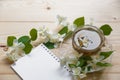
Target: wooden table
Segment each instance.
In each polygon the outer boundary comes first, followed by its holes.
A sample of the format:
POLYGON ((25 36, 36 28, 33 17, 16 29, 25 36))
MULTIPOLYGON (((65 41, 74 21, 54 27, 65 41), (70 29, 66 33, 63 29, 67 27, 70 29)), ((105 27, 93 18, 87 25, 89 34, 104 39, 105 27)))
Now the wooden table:
MULTIPOLYGON (((94 73, 96 74, 90 74, 88 79, 86 80, 120 80, 120 28, 119 30, 120 24, 120 0, 0 0, 0 44, 2 45, 6 45, 6 40, 8 35, 10 35, 19 36, 24 34, 28 34, 28 31, 32 28, 38 28, 42 26, 46 26, 52 30, 55 30, 56 28, 55 24, 56 18, 55 18, 57 14, 62 15, 68 17, 68 21, 72 22, 75 18, 79 17, 84 16, 86 21, 86 24, 90 24, 92 20, 94 26, 100 27, 103 24, 109 24, 112 26, 113 30, 112 34, 108 37, 107 37, 110 43, 112 44, 114 52, 112 58, 112 62, 113 66, 104 70, 105 71, 94 73), (97 76, 96 78, 92 76, 93 75, 97 76)), ((6 59, 5 53, 3 51, 1 47, 0 50, 0 80, 20 80, 20 78, 11 70, 10 65, 10 64, 6 59)))

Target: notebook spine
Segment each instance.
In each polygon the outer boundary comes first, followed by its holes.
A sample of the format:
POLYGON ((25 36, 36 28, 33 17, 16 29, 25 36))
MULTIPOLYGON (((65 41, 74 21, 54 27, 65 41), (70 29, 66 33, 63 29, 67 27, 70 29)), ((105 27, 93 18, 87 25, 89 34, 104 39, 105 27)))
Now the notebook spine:
POLYGON ((43 44, 40 45, 52 56, 57 62, 60 62, 59 58, 54 55, 44 44, 43 44))
MULTIPOLYGON (((60 62, 60 59, 53 54, 44 44, 41 44, 41 45, 52 57, 58 62, 60 62)), ((66 66, 63 67, 68 71, 71 72, 71 70, 66 66)))

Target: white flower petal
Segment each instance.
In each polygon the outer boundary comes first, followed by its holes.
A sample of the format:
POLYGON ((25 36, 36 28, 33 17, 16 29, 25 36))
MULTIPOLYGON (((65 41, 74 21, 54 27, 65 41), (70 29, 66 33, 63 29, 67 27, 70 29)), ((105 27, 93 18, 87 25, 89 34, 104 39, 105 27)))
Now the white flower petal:
POLYGON ((64 23, 62 22, 66 21, 66 17, 63 17, 59 15, 57 15, 57 17, 59 24, 64 23))
POLYGON ((69 25, 68 28, 69 31, 73 31, 77 28, 75 24, 71 25, 69 25))
POLYGON ((81 79, 86 77, 86 74, 79 74, 79 76, 81 79))
POLYGON ((75 68, 72 68, 72 74, 75 75, 80 75, 81 71, 81 68, 79 67, 75 68))

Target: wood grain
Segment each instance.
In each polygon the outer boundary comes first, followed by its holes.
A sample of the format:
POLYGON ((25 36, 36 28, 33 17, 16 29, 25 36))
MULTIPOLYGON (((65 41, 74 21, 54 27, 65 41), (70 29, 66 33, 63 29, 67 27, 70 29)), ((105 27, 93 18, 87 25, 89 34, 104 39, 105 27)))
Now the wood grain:
MULTIPOLYGON (((107 37, 110 43, 112 44, 113 48, 115 51, 112 57, 112 62, 113 66, 104 70, 105 71, 94 73, 89 75, 89 77, 84 80, 120 80, 120 53, 120 28, 119 30, 120 24, 120 0, 0 0, 0 44, 5 45, 6 43, 7 36, 12 35, 19 37, 20 36, 24 34, 28 34, 29 30, 32 28, 38 28, 42 26, 46 26, 52 30, 54 31, 57 27, 55 24, 56 19, 56 15, 60 14, 61 15, 68 17, 68 21, 71 22, 76 18, 79 17, 84 16, 86 21, 85 20, 86 24, 88 24, 92 22, 95 26, 99 27, 103 24, 109 24, 112 26, 113 30, 112 34, 111 35, 107 37)), ((11 70, 10 66, 11 62, 10 64, 6 59, 5 53, 4 52, 2 48, 0 48, 0 80, 20 80, 20 78, 11 70)), ((54 53, 57 54, 57 53, 58 52, 54 53)))

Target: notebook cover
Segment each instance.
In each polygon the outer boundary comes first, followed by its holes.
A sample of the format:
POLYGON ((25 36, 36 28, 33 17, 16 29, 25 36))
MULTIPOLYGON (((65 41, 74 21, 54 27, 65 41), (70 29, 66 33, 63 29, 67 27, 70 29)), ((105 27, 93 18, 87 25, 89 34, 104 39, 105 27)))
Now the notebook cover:
POLYGON ((22 80, 72 80, 72 79, 69 72, 65 69, 61 68, 59 60, 51 51, 42 44, 40 44, 40 45, 32 50, 31 53, 21 58, 13 64, 11 66, 12 69, 20 76, 22 80))

